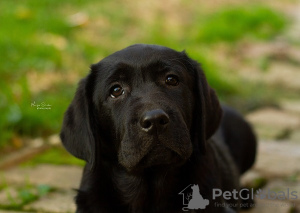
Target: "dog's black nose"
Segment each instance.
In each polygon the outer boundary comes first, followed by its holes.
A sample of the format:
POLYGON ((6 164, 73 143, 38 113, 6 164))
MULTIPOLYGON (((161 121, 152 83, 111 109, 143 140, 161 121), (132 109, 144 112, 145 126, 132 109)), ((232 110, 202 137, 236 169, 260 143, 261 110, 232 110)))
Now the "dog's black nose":
POLYGON ((150 133, 155 133, 155 132, 159 133, 166 128, 169 122, 169 116, 161 109, 157 109, 146 112, 144 115, 143 115, 140 121, 140 125, 141 125, 143 131, 150 133))

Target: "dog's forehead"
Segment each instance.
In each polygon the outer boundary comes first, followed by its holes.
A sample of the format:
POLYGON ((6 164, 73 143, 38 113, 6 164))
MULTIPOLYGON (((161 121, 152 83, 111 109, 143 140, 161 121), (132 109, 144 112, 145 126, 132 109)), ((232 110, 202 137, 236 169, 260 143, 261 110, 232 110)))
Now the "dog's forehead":
POLYGON ((181 53, 169 48, 162 46, 156 45, 140 44, 136 44, 116 52, 108 56, 102 60, 102 63, 108 63, 112 64, 116 63, 120 63, 120 62, 129 64, 134 66, 135 65, 143 66, 155 61, 160 60, 169 60, 176 59, 183 54, 181 54, 181 53))

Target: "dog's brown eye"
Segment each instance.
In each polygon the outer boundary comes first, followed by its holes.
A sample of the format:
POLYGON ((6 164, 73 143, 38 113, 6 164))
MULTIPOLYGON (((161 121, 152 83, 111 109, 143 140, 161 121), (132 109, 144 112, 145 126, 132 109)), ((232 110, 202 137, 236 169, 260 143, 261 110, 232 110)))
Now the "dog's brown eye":
POLYGON ((124 94, 124 92, 123 88, 119 85, 116 85, 112 87, 110 92, 110 96, 113 98, 116 98, 124 94))
POLYGON ((177 86, 179 83, 178 77, 174 75, 168 75, 165 81, 166 84, 173 86, 177 86))

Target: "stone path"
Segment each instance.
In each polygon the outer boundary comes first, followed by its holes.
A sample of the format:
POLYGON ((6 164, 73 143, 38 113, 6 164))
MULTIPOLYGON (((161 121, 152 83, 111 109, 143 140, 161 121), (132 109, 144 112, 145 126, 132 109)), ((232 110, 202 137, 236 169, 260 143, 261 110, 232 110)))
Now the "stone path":
POLYGON ((50 165, 44 164, 46 165, 39 165, 35 167, 19 168, 17 167, 6 171, 2 174, 2 178, 9 184, 16 184, 18 185, 26 183, 32 183, 36 185, 44 184, 49 185, 55 188, 64 189, 69 189, 78 187, 81 178, 82 168, 74 166, 60 166, 50 165))
POLYGON ((267 107, 259 109, 253 112, 246 117, 254 126, 255 130, 259 137, 259 138, 263 138, 280 141, 291 141, 296 143, 300 142, 300 101, 282 100, 278 108, 272 107, 267 107))
POLYGON ((16 199, 18 203, 18 193, 23 186, 29 185, 27 190, 30 191, 35 190, 39 186, 47 186, 54 190, 52 190, 35 200, 24 205, 19 209, 21 209, 27 212, 56 213, 64 213, 75 212, 75 206, 73 200, 75 193, 74 189, 78 188, 81 178, 82 168, 74 166, 66 166, 44 165, 39 165, 35 167, 20 168, 16 167, 0 173, 0 176, 7 186, 4 190, 0 191, 0 205, 10 205, 12 204, 10 196, 16 199))
MULTIPOLYGON (((256 207, 246 212, 255 213, 288 213, 294 209, 300 211, 300 144, 289 142, 285 142, 279 143, 275 141, 261 141, 259 144, 259 150, 256 164, 253 169, 245 174, 242 179, 243 184, 253 187, 259 188, 266 191, 270 190, 274 192, 287 191, 287 187, 291 191, 297 191, 298 198, 294 200, 290 199, 279 200, 261 199, 256 199, 256 207)), ((19 188, 27 185, 31 186, 30 190, 36 190, 38 186, 45 185, 53 189, 34 200, 25 204, 19 208, 19 212, 62 213, 75 212, 75 206, 73 202, 73 198, 75 194, 75 190, 79 185, 82 171, 82 167, 72 166, 58 166, 45 164, 32 167, 21 168, 15 167, 5 171, 0 172, 0 180, 4 181, 8 187, 0 191, 0 205, 10 204, 12 199, 9 197, 17 197, 19 188)), ((17 211, 0 210, 0 213, 17 213, 17 211)))
POLYGON ((290 192, 295 191, 297 195, 297 199, 289 199, 285 198, 281 200, 277 198, 275 200, 269 199, 256 199, 256 207, 246 212, 255 213, 266 213, 270 212, 275 213, 290 213, 293 209, 295 213, 300 211, 300 144, 291 143, 291 142, 280 143, 272 141, 261 141, 259 144, 259 150, 255 166, 242 177, 242 184, 251 187, 258 188, 266 192, 271 191, 277 193, 284 192, 287 197, 287 190, 290 192))

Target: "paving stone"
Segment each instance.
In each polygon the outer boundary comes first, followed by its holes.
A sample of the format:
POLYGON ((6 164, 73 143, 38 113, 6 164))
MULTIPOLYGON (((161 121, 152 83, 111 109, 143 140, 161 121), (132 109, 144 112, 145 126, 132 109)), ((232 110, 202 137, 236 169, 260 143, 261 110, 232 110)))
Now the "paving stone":
POLYGON ((261 124, 255 123, 253 126, 256 134, 258 138, 273 140, 278 140, 289 139, 292 137, 294 130, 290 129, 292 128, 281 126, 269 126, 271 125, 261 124))
POLYGON ((48 143, 55 146, 60 146, 62 144, 60 139, 59 135, 55 134, 56 135, 52 135, 48 137, 48 143))
POLYGON ((256 123, 261 124, 272 126, 281 126, 286 127, 293 128, 297 126, 300 126, 300 117, 288 112, 278 109, 267 107, 269 108, 266 108, 260 109, 247 115, 247 119, 253 123, 256 124, 256 123))
POLYGON ((254 127, 255 132, 258 138, 266 139, 271 140, 282 140, 284 137, 284 139, 289 138, 291 134, 291 130, 290 129, 282 128, 274 128, 269 126, 253 125, 254 127))
MULTIPOLYGON (((293 113, 300 118, 300 101, 298 100, 281 100, 280 102, 280 106, 281 106, 283 110, 293 113)), ((300 142, 300 126, 297 126, 292 132, 289 138, 290 141, 296 142, 300 142)))
POLYGON ((73 199, 76 194, 75 191, 69 190, 66 191, 62 192, 57 192, 51 193, 46 196, 45 196, 38 200, 29 204, 24 207, 25 210, 30 210, 40 212, 62 213, 64 213, 75 212, 76 208, 75 204, 73 199))
POLYGON ((252 123, 257 133, 260 138, 274 139, 290 138, 294 131, 298 131, 300 128, 300 116, 297 114, 292 112, 288 112, 284 110, 276 109, 268 107, 266 108, 260 109, 247 115, 247 119, 252 123))
POLYGON ((252 81, 260 82, 265 84, 279 86, 290 89, 297 90, 300 88, 300 75, 299 71, 300 55, 300 51, 299 47, 290 44, 283 40, 279 40, 271 43, 260 43, 249 45, 245 48, 246 50, 241 52, 243 56, 247 60, 257 64, 258 68, 241 66, 239 74, 242 78, 248 79, 252 81), (264 60, 269 60, 266 65, 266 68, 262 68, 262 64, 264 60), (267 69, 263 73, 262 69, 267 69))
POLYGON ((285 110, 291 112, 296 113, 300 115, 300 101, 296 100, 281 100, 280 102, 280 106, 285 110))
POLYGON ((290 137, 289 139, 292 141, 296 142, 300 142, 300 129, 297 131, 293 131, 293 132, 290 137))
POLYGON ((36 185, 45 184, 57 188, 69 189, 74 188, 78 188, 80 181, 83 169, 81 167, 75 166, 51 165, 44 164, 34 167, 19 168, 15 168, 5 171, 2 175, 4 179, 9 184, 25 184, 30 183, 36 185))
POLYGON ((277 86, 278 85, 286 87, 284 88, 296 89, 300 89, 300 76, 299 67, 286 62, 272 62, 269 69, 262 77, 265 83, 269 83, 268 84, 277 86))
POLYGON ((263 141, 259 143, 258 154, 256 162, 254 168, 255 171, 257 171, 262 175, 267 178, 282 177, 289 177, 300 172, 300 144, 285 142, 270 142, 263 141))
POLYGON ((253 189, 259 188, 266 184, 267 180, 261 174, 256 171, 252 170, 250 170, 243 174, 240 180, 241 185, 242 187, 251 188, 255 188, 253 189))

